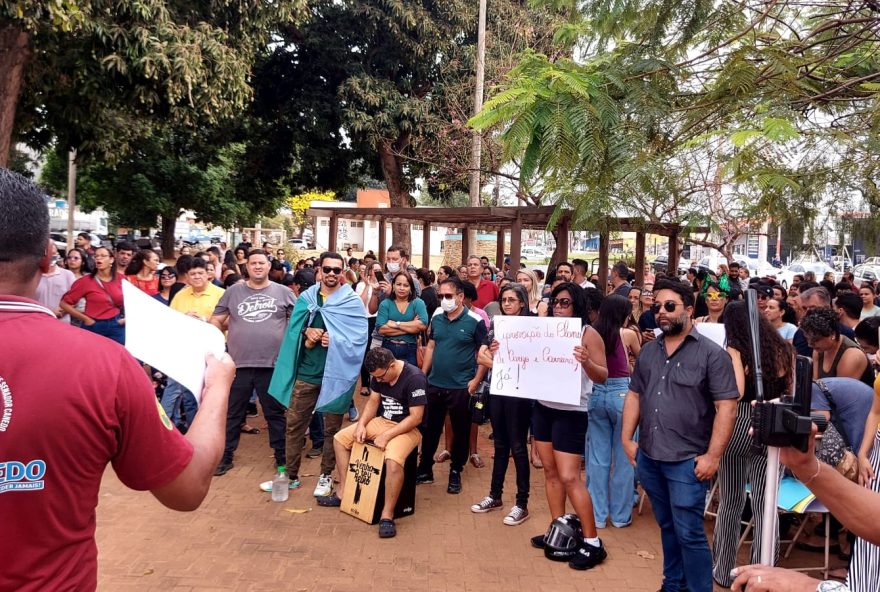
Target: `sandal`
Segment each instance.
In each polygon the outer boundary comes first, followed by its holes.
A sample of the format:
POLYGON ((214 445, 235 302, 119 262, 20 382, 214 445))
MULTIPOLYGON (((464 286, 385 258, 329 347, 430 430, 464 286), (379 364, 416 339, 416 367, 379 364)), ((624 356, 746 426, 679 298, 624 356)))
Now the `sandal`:
POLYGON ((450 452, 447 450, 443 450, 434 455, 434 463, 441 463, 450 460, 451 456, 450 452))
POLYGON ((369 397, 370 395, 370 389, 366 387, 362 387, 360 391, 360 395, 365 397, 369 397))
POLYGON ((246 434, 259 434, 262 432, 259 428, 251 426, 247 424, 242 424, 240 431, 246 434))
POLYGON ((391 538, 396 536, 396 526, 393 520, 389 519, 381 519, 379 523, 379 538, 391 538))
POLYGON ((481 468, 485 467, 485 464, 480 457, 478 453, 474 453, 470 455, 470 461, 472 465, 476 468, 481 468))

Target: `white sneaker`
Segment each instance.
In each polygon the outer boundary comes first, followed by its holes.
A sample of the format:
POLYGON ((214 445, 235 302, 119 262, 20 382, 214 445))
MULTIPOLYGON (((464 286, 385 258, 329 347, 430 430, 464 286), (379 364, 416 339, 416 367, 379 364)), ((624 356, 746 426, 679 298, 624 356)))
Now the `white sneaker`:
POLYGON ((321 474, 318 480, 317 485, 314 491, 313 496, 318 497, 329 496, 332 491, 332 478, 330 474, 321 474))
POLYGON ((515 505, 503 520, 503 524, 513 526, 521 524, 529 518, 529 514, 528 510, 515 505))

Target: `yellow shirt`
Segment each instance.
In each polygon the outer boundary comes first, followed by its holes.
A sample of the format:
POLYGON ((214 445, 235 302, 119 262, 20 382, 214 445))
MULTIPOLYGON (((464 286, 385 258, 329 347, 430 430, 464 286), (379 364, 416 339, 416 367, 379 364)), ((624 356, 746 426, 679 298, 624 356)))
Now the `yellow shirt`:
POLYGON ((171 301, 170 307, 175 310, 186 314, 190 312, 195 312, 202 320, 206 321, 210 319, 219 300, 225 290, 212 284, 208 284, 203 292, 199 294, 194 293, 192 287, 187 286, 178 292, 171 301))

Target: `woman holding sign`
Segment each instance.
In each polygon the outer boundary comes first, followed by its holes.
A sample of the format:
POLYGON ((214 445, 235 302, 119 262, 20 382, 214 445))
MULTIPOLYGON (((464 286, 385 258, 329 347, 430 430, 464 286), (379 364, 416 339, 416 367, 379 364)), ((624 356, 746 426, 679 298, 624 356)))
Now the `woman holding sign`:
MULTIPOLYGON (((575 348, 574 357, 582 365, 582 381, 579 405, 569 405, 538 400, 533 413, 533 427, 535 443, 544 466, 546 496, 553 520, 565 515, 566 499, 570 501, 580 521, 585 539, 569 564, 571 568, 583 570, 595 567, 607 557, 607 553, 598 535, 594 520, 592 499, 580 476, 581 459, 585 449, 589 400, 594 383, 604 383, 608 375, 604 343, 596 330, 587 325, 590 311, 583 289, 577 284, 566 282, 556 286, 551 293, 550 305, 553 317, 580 317, 584 325, 581 345, 575 348)), ((543 534, 531 538, 532 545, 543 549, 548 545, 543 534)))
MULTIPOLYGON (((501 496, 510 456, 513 456, 517 483, 516 504, 502 521, 507 525, 519 525, 529 517, 528 506, 530 472, 527 439, 533 401, 529 399, 494 395, 489 396, 490 416, 494 437, 494 458, 489 495, 470 507, 473 513, 485 513, 503 507, 501 496)), ((503 316, 530 316, 529 297, 524 286, 512 283, 501 288, 498 299, 503 316)), ((487 368, 492 369, 494 353, 499 348, 499 342, 494 339, 494 322, 489 331, 485 342, 479 350, 478 363, 487 368)))

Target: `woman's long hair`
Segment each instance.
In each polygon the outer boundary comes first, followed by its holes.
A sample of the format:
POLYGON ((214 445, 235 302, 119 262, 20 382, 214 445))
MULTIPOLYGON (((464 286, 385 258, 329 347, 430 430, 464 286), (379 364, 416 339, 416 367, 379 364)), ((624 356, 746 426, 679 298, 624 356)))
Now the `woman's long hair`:
MULTIPOLYGON (((107 251, 111 258, 112 262, 110 267, 111 275, 111 281, 115 281, 117 275, 116 271, 115 254, 112 248, 100 246, 95 249, 95 254, 102 249, 107 251)), ((97 266, 95 264, 95 268, 91 270, 90 274, 89 274, 92 279, 96 279, 98 272, 97 266)))
POLYGON ((155 252, 147 249, 142 249, 135 254, 125 271, 125 275, 138 275, 143 270, 145 261, 150 254, 155 254, 155 252))
POLYGON ((406 278, 408 282, 410 290, 407 299, 408 302, 412 302, 416 297, 416 291, 414 282, 411 276, 408 272, 404 271, 398 271, 392 279, 392 285, 391 289, 393 294, 392 300, 397 300, 397 296, 393 286, 396 282, 397 278, 402 276, 406 278))
MULTIPOLYGON (((759 314, 758 319, 759 346, 761 359, 762 382, 766 393, 771 393, 774 385, 780 377, 784 378, 787 390, 791 384, 793 372, 792 368, 793 354, 792 346, 779 334, 765 317, 759 314)), ((723 322, 725 328, 728 347, 733 348, 740 354, 744 369, 746 369, 748 380, 753 381, 753 361, 750 334, 750 324, 747 305, 745 301, 733 301, 726 306, 723 322)))
POLYGON ((620 340, 620 332, 632 310, 632 304, 629 299, 621 295, 613 294, 603 299, 598 312, 598 317, 593 327, 602 338, 605 345, 606 357, 613 356, 620 340))
MULTIPOLYGON (((531 310, 532 303, 538 303, 541 299, 541 287, 536 275, 533 270, 527 269, 521 269, 515 275, 523 274, 530 278, 532 286, 532 290, 526 290, 528 296, 527 305, 531 310)), ((525 291, 525 287, 523 284, 519 284, 525 291)))
MULTIPOLYGON (((514 292, 517 297, 523 305, 523 307, 520 312, 519 316, 530 315, 529 302, 529 295, 523 285, 518 283, 509 283, 499 290, 498 302, 500 306, 502 296, 507 292, 514 292)), ((501 314, 505 315, 503 308, 501 308, 501 314)))
MULTIPOLYGON (((572 316, 581 319, 584 325, 589 324, 589 315, 590 309, 584 294, 584 289, 579 285, 572 282, 566 282, 556 286, 551 293, 551 299, 555 299, 561 292, 566 291, 571 295, 572 301, 573 312, 572 316)), ((548 312, 548 316, 553 316, 554 307, 550 306, 548 312)))
MULTIPOLYGON (((79 253, 81 260, 80 276, 90 275, 94 271, 91 259, 84 249, 77 247, 73 248, 68 250, 67 253, 68 255, 70 251, 75 251, 79 253)), ((66 262, 66 257, 65 260, 65 268, 69 269, 66 262)))

